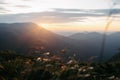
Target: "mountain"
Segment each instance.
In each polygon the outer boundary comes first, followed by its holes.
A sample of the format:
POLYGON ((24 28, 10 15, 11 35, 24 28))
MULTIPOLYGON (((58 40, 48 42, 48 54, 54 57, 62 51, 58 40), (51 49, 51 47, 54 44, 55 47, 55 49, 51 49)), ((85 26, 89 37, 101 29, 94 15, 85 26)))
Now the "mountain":
POLYGON ((65 46, 64 44, 70 45, 66 43, 68 42, 64 42, 65 39, 63 38, 66 38, 59 35, 53 33, 33 23, 19 23, 7 24, 1 23, 0 26, 0 45, 1 43, 0 48, 6 49, 9 48, 13 49, 11 48, 15 49, 14 47, 16 47, 16 49, 19 48, 21 46, 25 48, 27 47, 25 46, 31 46, 31 47, 35 45, 37 46, 37 45, 41 46, 40 45, 44 47, 48 47, 50 49, 54 48, 58 46, 60 47, 58 48, 64 48, 65 46), (19 47, 16 46, 19 45, 19 47))
MULTIPOLYGON (((38 56, 42 54, 40 53, 44 53, 49 52, 56 55, 62 55, 62 57, 64 57, 68 59, 70 57, 75 57, 76 59, 83 60, 87 60, 91 58, 92 57, 97 57, 98 60, 101 48, 102 39, 103 35, 100 33, 95 32, 87 33, 80 33, 74 34, 68 37, 65 37, 54 33, 48 30, 44 29, 44 28, 33 23, 9 23, 11 24, 5 23, 0 23, 0 50, 15 50, 17 53, 27 55, 33 55, 38 56)), ((116 33, 114 33, 107 35, 106 45, 105 49, 105 53, 104 58, 107 59, 108 59, 116 53, 116 51, 120 46, 120 42, 119 44, 120 38, 120 33, 118 32, 116 33)))
MULTIPOLYGON (((98 54, 98 52, 100 52, 102 40, 103 40, 103 34, 102 33, 94 32, 87 32, 89 33, 83 32, 85 33, 77 33, 70 36, 69 37, 73 39, 80 40, 84 40, 84 43, 88 43, 87 46, 91 46, 92 47, 87 47, 87 50, 90 52, 94 52, 94 53, 98 54), (89 48, 92 50, 88 50, 89 48)), ((113 33, 107 34, 105 45, 104 58, 104 59, 108 59, 114 55, 115 52, 116 54, 117 49, 120 48, 120 41, 119 43, 120 39, 120 32, 115 32, 113 33)))
POLYGON ((69 36, 70 38, 82 40, 95 40, 93 39, 97 40, 95 39, 101 39, 101 37, 102 37, 100 33, 96 32, 83 32, 79 33, 76 33, 69 36))
POLYGON ((78 55, 76 56, 79 60, 79 58, 85 58, 86 56, 86 54, 83 54, 85 50, 82 48, 86 47, 84 46, 82 41, 78 40, 70 39, 70 38, 59 35, 45 29, 44 28, 37 25, 33 23, 10 23, 12 24, 4 23, 0 23, 0 50, 14 50, 19 53, 21 54, 28 55, 28 54, 31 55, 40 55, 42 53, 49 52, 57 55, 58 54, 64 53, 64 55, 62 54, 63 57, 67 57, 68 58, 69 56, 73 56, 74 54, 78 55), (79 42, 79 46, 78 44, 79 42))

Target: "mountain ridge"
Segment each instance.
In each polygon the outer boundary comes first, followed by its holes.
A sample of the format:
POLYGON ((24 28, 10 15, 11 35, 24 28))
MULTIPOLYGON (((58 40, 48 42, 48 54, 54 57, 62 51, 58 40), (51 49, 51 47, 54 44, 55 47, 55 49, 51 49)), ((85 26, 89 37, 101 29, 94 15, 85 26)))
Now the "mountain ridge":
POLYGON ((78 48, 74 45, 76 44, 78 43, 76 43, 74 44, 73 39, 71 39, 67 37, 62 36, 54 33, 39 26, 33 23, 19 23, 7 24, 4 23, 0 24, 0 50, 6 50, 6 49, 10 50, 14 50, 22 54, 26 53, 27 54, 31 54, 35 52, 41 52, 39 53, 49 52, 59 54, 62 52, 60 51, 64 49, 66 50, 68 54, 66 55, 71 56, 75 53, 79 51, 82 52, 80 50, 78 51, 78 48))
MULTIPOLYGON (((97 56, 97 59, 99 59, 98 56, 99 58, 101 47, 102 39, 103 35, 99 33, 95 32, 89 33, 77 33, 78 36, 76 37, 74 33, 72 36, 67 37, 56 34, 50 31, 43 28, 44 27, 39 26, 34 23, 14 23, 8 24, 4 23, 0 23, 0 50, 5 50, 7 49, 14 50, 22 54, 28 54, 32 55, 33 53, 39 52, 38 56, 40 53, 49 52, 56 54, 62 55, 62 56, 67 58, 76 54, 75 58, 82 60, 88 60, 90 57, 97 56), (60 51, 64 51, 66 53, 61 54, 62 52, 60 51)), ((110 57, 114 55, 115 51, 116 51, 120 44, 119 43, 120 38, 118 37, 120 36, 119 33, 107 35, 107 38, 105 48, 105 53, 104 57, 105 59, 109 59, 110 57)), ((37 54, 33 54, 35 55, 37 55, 37 54)))

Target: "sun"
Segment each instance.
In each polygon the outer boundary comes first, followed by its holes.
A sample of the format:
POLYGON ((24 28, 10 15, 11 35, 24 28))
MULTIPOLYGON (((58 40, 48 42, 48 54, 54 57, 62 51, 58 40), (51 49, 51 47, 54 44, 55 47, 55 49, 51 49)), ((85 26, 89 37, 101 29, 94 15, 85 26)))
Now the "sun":
POLYGON ((47 29, 49 29, 49 25, 44 23, 37 23, 38 25, 47 29))

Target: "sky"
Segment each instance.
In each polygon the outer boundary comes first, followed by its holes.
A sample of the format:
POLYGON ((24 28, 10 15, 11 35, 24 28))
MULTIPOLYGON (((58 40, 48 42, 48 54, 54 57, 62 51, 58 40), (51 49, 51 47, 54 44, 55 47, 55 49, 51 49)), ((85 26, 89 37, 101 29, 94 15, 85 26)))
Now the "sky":
POLYGON ((66 34, 72 32, 74 33, 82 31, 104 31, 106 25, 109 20, 112 19, 112 23, 110 24, 109 31, 120 31, 120 23, 119 25, 120 19, 120 0, 0 0, 0 23, 6 23, 25 22, 33 22, 45 28, 54 32, 62 34, 66 34), (109 15, 112 18, 108 18, 109 15))

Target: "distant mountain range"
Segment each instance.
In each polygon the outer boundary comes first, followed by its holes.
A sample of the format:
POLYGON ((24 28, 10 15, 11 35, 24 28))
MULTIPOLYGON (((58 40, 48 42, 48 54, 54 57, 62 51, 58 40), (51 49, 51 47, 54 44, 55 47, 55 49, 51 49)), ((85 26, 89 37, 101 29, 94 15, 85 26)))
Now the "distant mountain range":
MULTIPOLYGON (((91 44, 91 47, 95 48, 93 49, 91 50, 95 50, 93 51, 97 53, 96 49, 100 48, 98 49, 100 49, 101 43, 102 43, 103 35, 102 33, 94 32, 89 32, 87 33, 77 33, 70 36, 70 38, 76 39, 79 40, 83 40, 83 41, 88 43, 89 47, 91 44)), ((120 32, 113 32, 115 33, 111 33, 107 34, 105 45, 104 58, 105 59, 107 59, 114 55, 120 47, 120 32)))
MULTIPOLYGON (((21 54, 30 55, 38 55, 45 52, 50 52, 57 55, 63 55, 63 57, 67 58, 74 55, 77 55, 73 57, 76 57, 77 59, 84 60, 88 60, 88 58, 96 56, 99 56, 100 52, 101 43, 103 35, 99 33, 95 32, 87 33, 80 33, 74 34, 68 37, 66 37, 56 34, 41 27, 33 23, 14 23, 10 24, 4 23, 0 23, 0 50, 14 50, 19 53, 21 54)), ((119 47, 120 49, 120 42, 119 44, 120 38, 120 34, 118 31, 117 33, 113 33, 108 35, 107 38, 105 52, 104 58, 107 59, 109 58, 116 53, 116 51, 119 47)))

